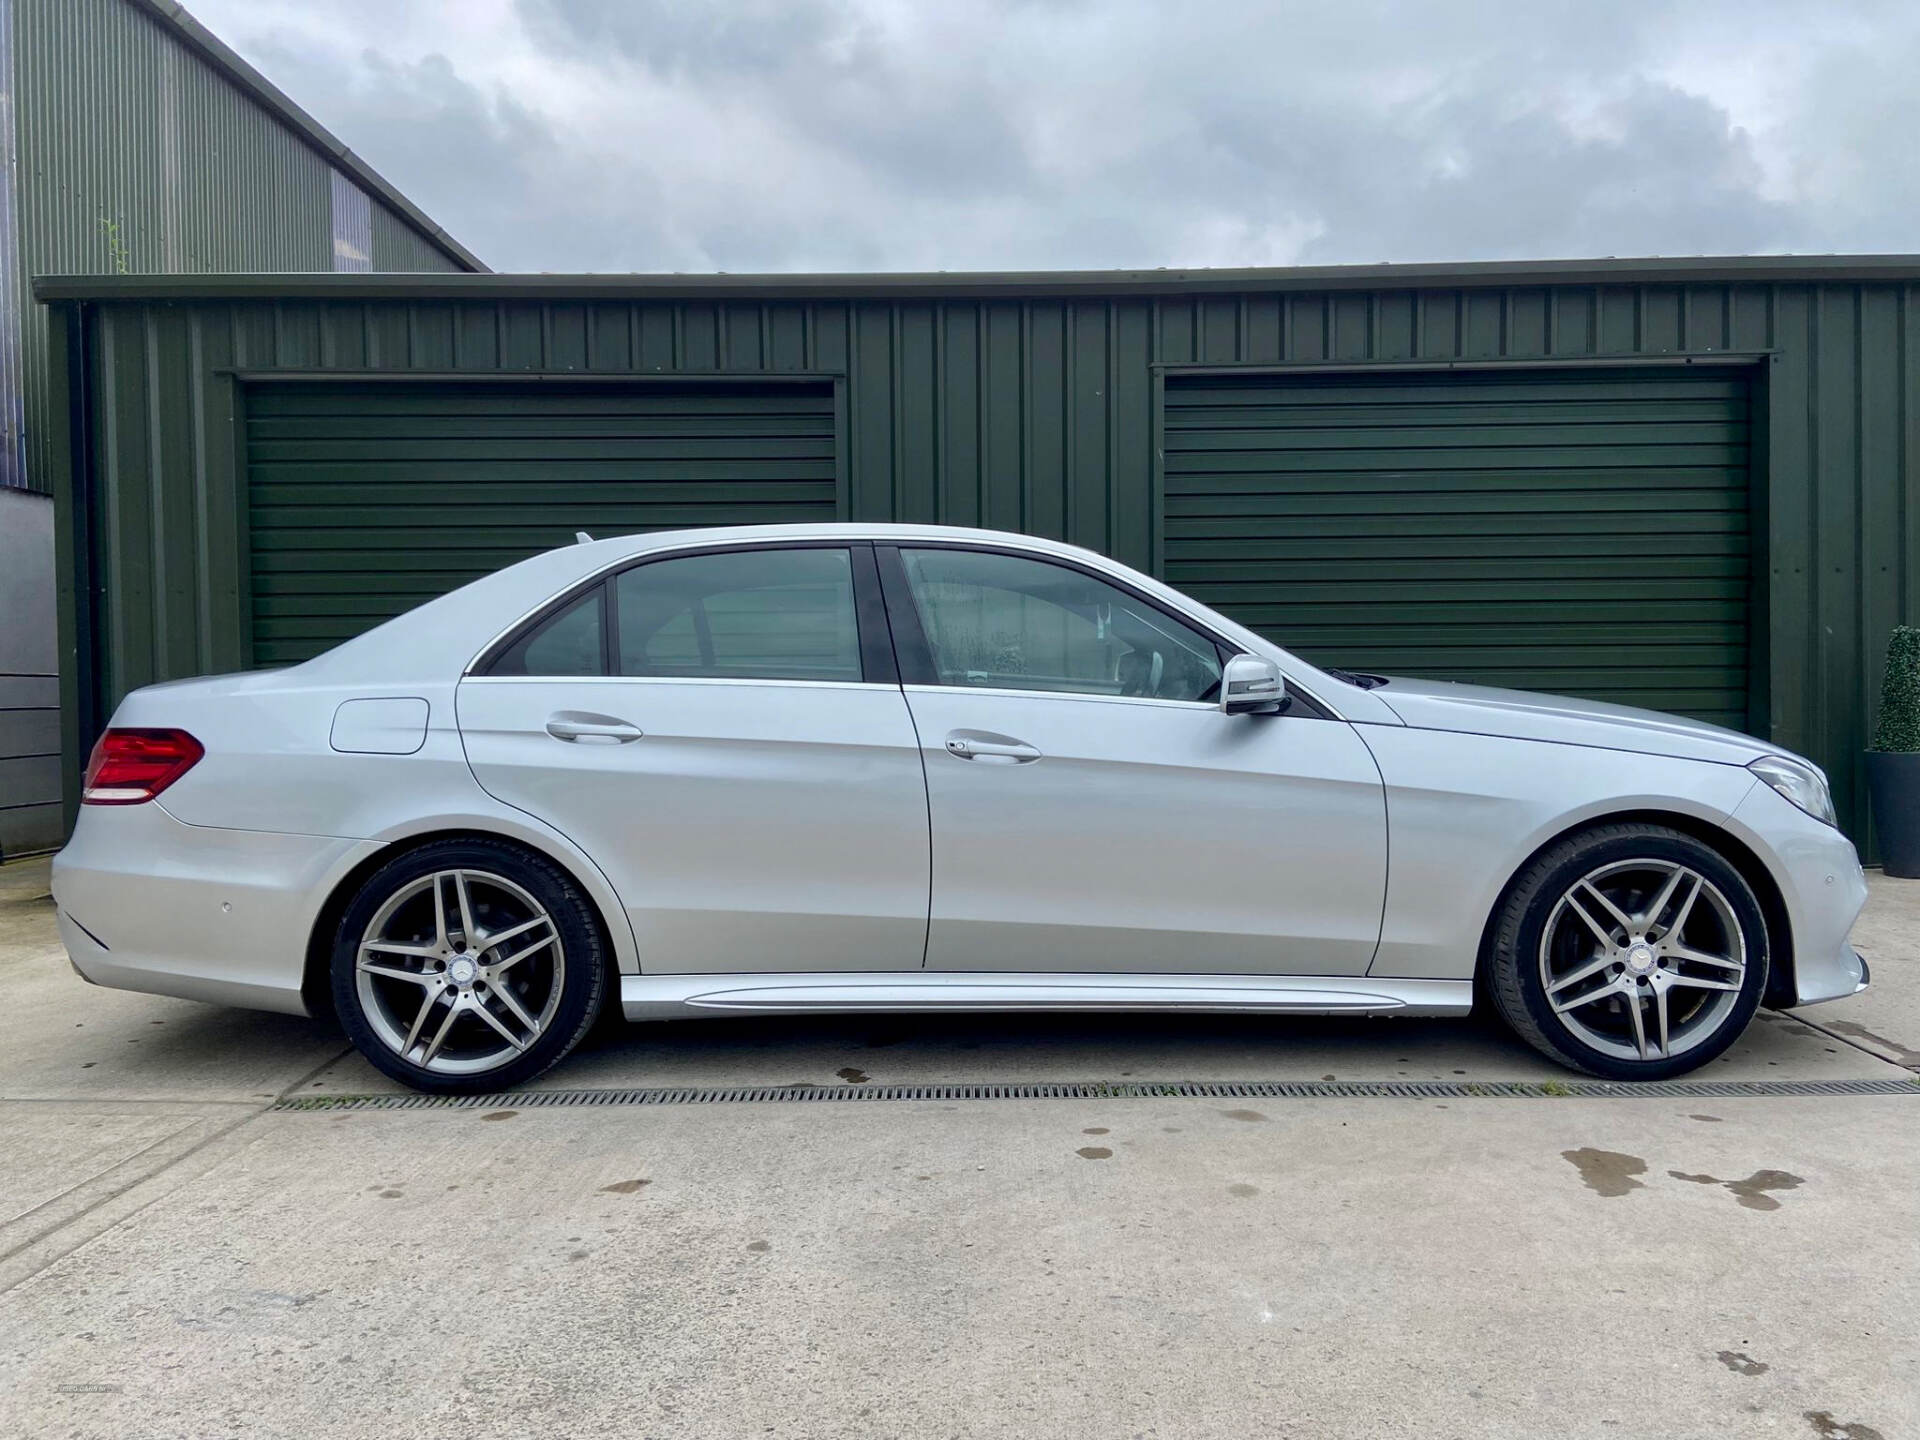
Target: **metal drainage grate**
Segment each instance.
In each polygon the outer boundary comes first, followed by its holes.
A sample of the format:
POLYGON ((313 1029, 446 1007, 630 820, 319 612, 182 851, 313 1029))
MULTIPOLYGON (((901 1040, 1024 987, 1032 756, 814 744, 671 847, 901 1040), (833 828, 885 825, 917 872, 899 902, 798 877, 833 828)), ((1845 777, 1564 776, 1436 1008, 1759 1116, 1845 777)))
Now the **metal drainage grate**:
POLYGON ((806 1085, 535 1090, 478 1095, 310 1095, 285 1098, 271 1108, 284 1111, 538 1108, 783 1103, 1193 1098, 1198 1099, 1436 1098, 1756 1098, 1790 1096, 1859 1096, 1920 1095, 1920 1075, 1910 1079, 1615 1082, 1570 1079, 1566 1081, 1412 1081, 1072 1082, 806 1085))

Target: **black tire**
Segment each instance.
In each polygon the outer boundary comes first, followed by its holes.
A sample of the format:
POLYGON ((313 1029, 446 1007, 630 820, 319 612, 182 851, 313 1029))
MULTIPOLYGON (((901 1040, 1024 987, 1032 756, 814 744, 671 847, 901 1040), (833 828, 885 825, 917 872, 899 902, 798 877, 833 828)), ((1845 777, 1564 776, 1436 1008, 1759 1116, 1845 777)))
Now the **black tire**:
MULTIPOLYGON (((1616 1080, 1658 1080, 1691 1071, 1721 1055, 1748 1026, 1766 988, 1770 951, 1764 914, 1748 883, 1730 863, 1702 840, 1668 827, 1638 823, 1601 826, 1561 840, 1534 858, 1510 885, 1494 917, 1485 969, 1486 985, 1500 1014, 1519 1037, 1560 1064, 1587 1074, 1616 1080), (1710 926, 1745 963, 1737 981, 1726 959, 1706 965, 1668 957, 1657 923, 1640 932, 1654 938, 1640 944, 1581 888, 1574 898, 1619 936, 1621 959, 1584 982, 1567 983, 1576 970, 1596 965, 1608 951, 1563 900, 1589 877, 1601 874, 1603 890, 1617 876, 1621 895, 1649 893, 1663 866, 1678 866, 1706 881, 1707 911, 1690 911, 1667 944, 1699 934, 1698 926, 1710 926), (1680 1005, 1698 1006, 1673 1030, 1667 1055, 1636 1039, 1631 1004, 1650 1038, 1655 1032, 1654 1006, 1666 1004, 1670 1020, 1680 1005), (1575 1002, 1571 1016, 1557 1014, 1548 997, 1549 969, 1557 956, 1576 956, 1552 974, 1559 994, 1575 1002), (1641 965, 1693 976, 1657 1000, 1654 975, 1639 973, 1641 965), (1579 997, 1611 985, 1644 986, 1583 1003, 1579 997), (1700 981, 1717 976, 1726 989, 1695 989, 1700 981), (1542 953, 1549 920, 1555 924, 1552 946, 1542 953), (1586 955, 1570 949, 1588 935, 1586 955), (1636 1048, 1649 1059, 1618 1053, 1636 1048), (1655 958, 1634 954, 1635 949, 1653 950, 1655 958)), ((1658 892, 1637 910, 1620 909, 1638 926, 1658 892)), ((1681 890, 1664 914, 1677 917, 1681 890)))
POLYGON ((489 1093, 524 1084, 562 1060, 591 1028, 605 1001, 609 959, 595 909, 571 878, 542 856, 509 842, 478 838, 435 842, 403 854, 370 875, 345 909, 335 938, 330 969, 336 1013, 356 1049, 381 1072, 418 1091, 454 1094, 489 1093), (536 901, 558 940, 557 950, 539 939, 547 932, 536 927, 509 973, 468 975, 478 964, 455 971, 449 960, 385 955, 370 957, 392 970, 375 972, 365 996, 357 958, 369 926, 396 897, 404 897, 390 924, 412 922, 424 946, 433 943, 421 926, 437 899, 447 907, 447 943, 471 961, 500 960, 515 942, 468 950, 457 917, 458 888, 468 888, 480 942, 493 915, 502 915, 501 932, 532 910, 512 911, 515 901, 536 901), (449 1026, 448 1047, 437 1061, 478 1067, 456 1074, 421 1063, 428 1035, 403 1055, 399 1028, 416 992, 429 1029, 449 1026), (531 1041, 517 1051, 474 1011, 486 999, 497 1021, 531 1041), (513 985, 520 1011, 542 1022, 537 1031, 519 1023, 500 990, 513 985), (503 1059, 490 1064, 485 1049, 490 1042, 503 1045, 503 1059), (469 1040, 471 1053, 463 1059, 452 1047, 454 1037, 469 1040), (468 1016, 446 1019, 456 1000, 465 1000, 468 1016), (419 980, 388 978, 391 973, 418 967, 419 980), (462 885, 431 878, 458 872, 467 877, 462 885))

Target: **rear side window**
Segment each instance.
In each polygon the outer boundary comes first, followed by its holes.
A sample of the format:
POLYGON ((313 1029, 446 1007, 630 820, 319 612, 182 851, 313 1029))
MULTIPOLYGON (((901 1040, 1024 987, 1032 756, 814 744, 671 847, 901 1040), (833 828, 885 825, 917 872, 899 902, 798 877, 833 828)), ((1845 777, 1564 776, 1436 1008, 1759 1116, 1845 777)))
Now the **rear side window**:
POLYGON ((604 585, 595 587, 521 636, 489 667, 489 674, 512 676, 602 676, 606 674, 605 613, 604 585))
POLYGON ((618 674, 637 677, 729 678, 859 682, 863 677, 850 551, 845 548, 790 548, 686 556, 638 565, 612 580, 618 674))

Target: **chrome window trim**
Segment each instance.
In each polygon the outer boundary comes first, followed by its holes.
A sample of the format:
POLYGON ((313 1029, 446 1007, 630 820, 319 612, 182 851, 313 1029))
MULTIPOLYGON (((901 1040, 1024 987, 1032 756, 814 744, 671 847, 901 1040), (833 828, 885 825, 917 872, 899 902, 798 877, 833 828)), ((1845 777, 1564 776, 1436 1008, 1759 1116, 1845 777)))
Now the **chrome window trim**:
POLYGON ((938 695, 963 694, 1015 698, 1055 699, 1069 701, 1122 704, 1218 713, 1221 709, 1217 702, 1179 700, 1147 696, 1110 695, 1096 692, 959 685, 932 685, 908 684, 901 687, 908 696, 919 694, 938 695))
MULTIPOLYGON (((653 561, 712 551, 794 548, 850 548, 856 546, 892 545, 898 548, 952 548, 1017 551, 1039 559, 1076 564, 1098 571, 1106 580, 1124 589, 1132 589, 1129 579, 1095 563, 1104 557, 1062 557, 1043 542, 1010 533, 987 542, 948 537, 926 537, 883 531, 830 536, 715 539, 677 543, 612 559, 525 611, 494 634, 465 664, 459 680, 494 678, 475 674, 475 667, 523 625, 616 572, 653 561)), ((1169 594, 1141 597, 1167 610, 1230 650, 1241 653, 1247 648, 1220 634, 1209 619, 1193 613, 1198 602, 1169 587, 1169 594)), ((1353 723, 1315 688, 1301 683, 1283 663, 1280 667, 1290 689, 1304 695, 1334 720, 1353 723)), ((820 682, 850 685, 872 682, 820 682)))
MULTIPOLYGON (((525 678, 540 679, 661 678, 657 677, 496 677, 476 673, 476 667, 487 660, 524 626, 565 608, 572 600, 618 573, 657 561, 710 552, 735 553, 751 550, 799 549, 852 551, 856 547, 873 543, 864 537, 840 537, 816 539, 770 538, 763 540, 715 540, 668 546, 610 560, 527 610, 494 634, 464 665, 459 680, 525 678)), ((867 682, 819 682, 824 683, 855 684, 867 682)))
MULTIPOLYGON (((1062 556, 1040 543, 1031 543, 1026 537, 1010 536, 986 541, 952 538, 924 539, 883 535, 873 537, 870 543, 902 551, 914 549, 954 549, 986 554, 1012 553, 1092 575, 1185 624, 1231 654, 1256 653, 1217 630, 1211 612, 1195 613, 1205 609, 1185 594, 1167 587, 1170 595, 1144 592, 1128 574, 1116 574, 1107 566, 1113 563, 1099 556, 1062 556)), ((1290 691, 1304 697, 1320 716, 1343 723, 1351 723, 1339 708, 1326 701, 1317 689, 1299 683, 1287 667, 1276 660, 1290 691)), ((1192 704, 1217 710, 1217 702, 1169 702, 1159 703, 1192 704)), ((1155 697, 1105 697, 1096 695, 1085 698, 1109 698, 1150 699, 1155 697)), ((1004 692, 1019 694, 1046 693, 1085 693, 1021 691, 1004 692)), ((935 686, 939 689, 970 689, 965 686, 935 686)))
POLYGON ((690 676, 684 677, 664 676, 546 675, 538 676, 471 674, 461 676, 460 684, 554 684, 685 685, 731 687, 742 686, 899 692, 902 687, 891 683, 864 681, 809 680, 785 678, 690 676))

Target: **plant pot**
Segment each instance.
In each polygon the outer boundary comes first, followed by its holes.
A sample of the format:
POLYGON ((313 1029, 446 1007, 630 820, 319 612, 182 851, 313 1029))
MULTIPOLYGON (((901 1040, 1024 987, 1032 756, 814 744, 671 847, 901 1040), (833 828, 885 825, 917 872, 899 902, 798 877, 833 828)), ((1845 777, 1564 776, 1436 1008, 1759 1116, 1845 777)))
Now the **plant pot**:
POLYGON ((1899 878, 1920 878, 1920 752, 1867 752, 1865 758, 1870 795, 1884 873, 1899 878))

